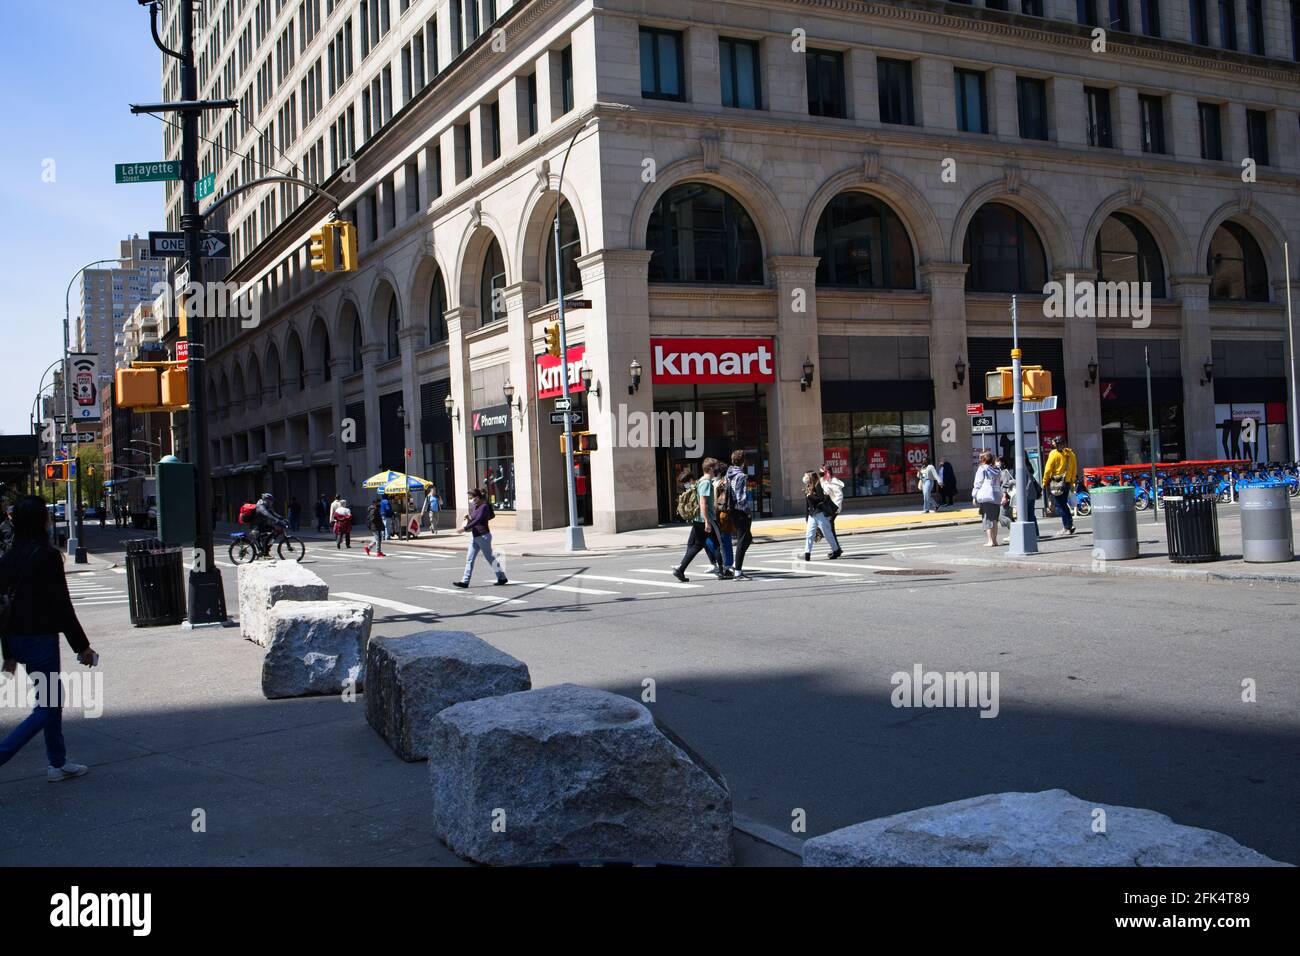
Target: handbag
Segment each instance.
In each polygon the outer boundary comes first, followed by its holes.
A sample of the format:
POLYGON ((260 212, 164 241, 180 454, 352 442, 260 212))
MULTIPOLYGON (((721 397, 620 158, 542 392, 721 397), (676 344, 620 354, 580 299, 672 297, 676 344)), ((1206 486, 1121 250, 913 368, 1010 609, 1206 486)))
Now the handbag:
POLYGON ((1058 497, 1066 493, 1067 487, 1067 483, 1064 476, 1053 476, 1049 482, 1049 488, 1050 494, 1054 497, 1058 497))

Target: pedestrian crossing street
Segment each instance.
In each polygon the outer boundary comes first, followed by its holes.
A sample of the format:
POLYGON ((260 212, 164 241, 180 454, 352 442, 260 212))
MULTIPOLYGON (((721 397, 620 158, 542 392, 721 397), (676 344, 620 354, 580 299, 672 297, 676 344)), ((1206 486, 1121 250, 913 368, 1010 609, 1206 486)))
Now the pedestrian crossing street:
POLYGON ((102 574, 98 572, 85 572, 74 575, 68 575, 67 586, 74 605, 78 609, 87 609, 128 603, 129 599, 126 591, 125 578, 109 572, 102 574))

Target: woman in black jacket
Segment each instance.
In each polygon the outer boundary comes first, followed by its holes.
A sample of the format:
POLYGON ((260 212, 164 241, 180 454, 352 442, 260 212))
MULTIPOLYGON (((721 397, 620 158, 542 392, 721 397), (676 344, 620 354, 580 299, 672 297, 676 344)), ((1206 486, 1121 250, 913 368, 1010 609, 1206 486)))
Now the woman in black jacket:
POLYGON ((8 625, 0 635, 4 672, 12 675, 20 662, 30 678, 41 673, 45 692, 38 694, 34 711, 0 743, 0 765, 7 762, 40 731, 44 732, 48 760, 47 779, 52 782, 83 775, 88 767, 67 761, 62 729, 59 636, 62 631, 81 663, 90 667, 98 660, 76 616, 67 587, 61 553, 49 544, 47 531, 48 513, 44 502, 35 496, 24 496, 15 504, 12 517, 14 532, 13 546, 0 560, 0 599, 7 598, 11 608, 8 625))
POLYGON ((817 531, 820 530, 831 551, 828 557, 832 560, 839 558, 842 552, 831 524, 831 518, 838 510, 829 496, 823 491, 817 473, 809 471, 802 477, 806 503, 806 520, 805 561, 811 560, 811 553, 817 531))

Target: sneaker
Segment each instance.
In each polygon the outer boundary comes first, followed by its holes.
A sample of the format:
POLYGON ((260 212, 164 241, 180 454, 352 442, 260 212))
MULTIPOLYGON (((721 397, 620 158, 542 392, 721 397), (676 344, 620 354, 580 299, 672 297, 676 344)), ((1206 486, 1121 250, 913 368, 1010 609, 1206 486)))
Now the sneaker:
POLYGON ((744 570, 736 570, 734 573, 734 580, 753 580, 753 578, 742 571, 744 570))
POLYGON ((828 555, 829 560, 834 560, 839 558, 843 553, 842 549, 837 549, 828 555))
POLYGON ((1067 534, 1071 535, 1075 534, 1077 529, 1072 526, 1067 529, 1067 534))
POLYGON ((735 573, 730 569, 722 569, 718 576, 720 580, 730 580, 735 577, 735 573))
POLYGON ((498 586, 507 585, 509 582, 508 578, 502 577, 495 581, 495 585, 498 586))
POLYGON ((804 557, 804 559, 806 562, 811 560, 811 556, 810 552, 805 552, 804 557))
POLYGON ((376 556, 381 558, 386 557, 385 553, 381 551, 378 551, 376 556))
POLYGON ((462 581, 452 581, 453 586, 464 589, 467 589, 469 586, 468 582, 462 581))
POLYGON ((672 572, 673 576, 679 581, 685 583, 689 580, 682 569, 679 567, 673 567, 672 572))
POLYGON ((370 546, 365 546, 364 549, 366 556, 370 556, 371 552, 371 550, 370 546))
POLYGON ((47 768, 47 782, 55 782, 71 779, 86 774, 89 768, 87 766, 78 764, 68 761, 61 768, 56 768, 51 766, 47 768))

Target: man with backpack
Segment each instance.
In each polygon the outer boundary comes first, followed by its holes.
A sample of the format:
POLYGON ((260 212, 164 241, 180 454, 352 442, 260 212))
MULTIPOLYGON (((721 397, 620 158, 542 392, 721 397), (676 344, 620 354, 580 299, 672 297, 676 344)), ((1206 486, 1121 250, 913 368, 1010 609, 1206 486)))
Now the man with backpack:
MULTIPOLYGON (((695 556, 711 542, 715 553, 721 553, 721 543, 718 537, 714 482, 721 465, 715 458, 705 458, 702 467, 702 476, 692 489, 685 489, 678 499, 678 515, 691 523, 691 532, 683 559, 672 570, 673 576, 683 583, 688 581, 685 571, 695 556)), ((735 575, 730 569, 720 568, 717 575, 722 579, 732 579, 735 575)))
POLYGON ((468 531, 472 534, 462 580, 453 582, 454 586, 461 588, 468 588, 478 554, 482 553, 489 566, 496 573, 496 586, 508 584, 508 579, 491 547, 491 535, 489 523, 494 516, 494 511, 481 489, 475 488, 470 493, 470 512, 460 532, 468 531))
POLYGON ((736 580, 751 580, 749 576, 744 574, 743 565, 746 552, 753 540, 752 531, 752 504, 749 493, 746 467, 746 452, 742 449, 735 449, 730 456, 730 465, 725 472, 730 507, 729 516, 735 540, 734 562, 731 566, 736 580))
POLYGON ((1065 533, 1072 536, 1076 532, 1069 503, 1069 497, 1079 477, 1077 457, 1060 436, 1051 438, 1052 449, 1043 467, 1042 482, 1051 498, 1054 500, 1061 517, 1065 533))
POLYGON ((368 507, 366 516, 367 526, 373 533, 372 544, 364 546, 365 555, 371 556, 372 547, 376 550, 376 557, 385 557, 382 548, 384 521, 381 508, 383 497, 376 497, 368 507))
POLYGON ((269 553, 269 545, 277 527, 287 527, 287 520, 276 513, 272 507, 274 499, 270 491, 262 494, 256 503, 245 503, 240 507, 238 518, 240 524, 253 527, 254 544, 262 555, 269 553))

